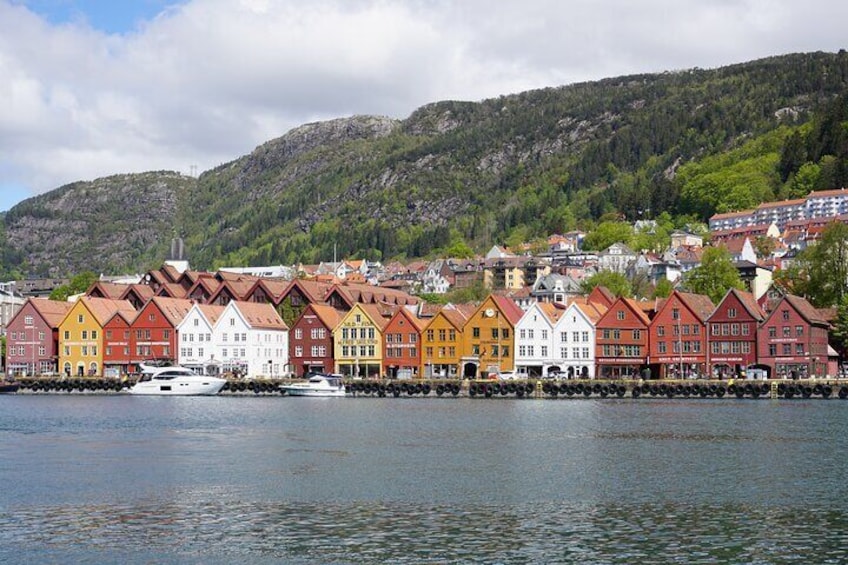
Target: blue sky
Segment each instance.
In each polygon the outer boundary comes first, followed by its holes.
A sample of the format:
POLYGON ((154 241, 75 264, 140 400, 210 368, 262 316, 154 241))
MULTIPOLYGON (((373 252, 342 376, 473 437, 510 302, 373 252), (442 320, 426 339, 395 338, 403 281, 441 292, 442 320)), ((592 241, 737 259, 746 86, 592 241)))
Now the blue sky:
POLYGON ((79 23, 83 22, 98 30, 108 33, 122 33, 133 30, 139 22, 146 21, 153 18, 169 5, 177 3, 163 0, 20 0, 19 3, 24 5, 31 11, 39 15, 52 24, 79 23))
POLYGON ((200 173, 250 153, 254 148, 306 123, 359 114, 405 118, 419 106, 442 100, 479 100, 522 91, 631 74, 717 67, 785 53, 839 50, 848 47, 844 27, 848 17, 848 3, 843 0, 675 0, 496 0, 20 0, 0 0, 0 210, 6 210, 21 200, 72 183, 122 173, 169 170, 185 174, 200 173))

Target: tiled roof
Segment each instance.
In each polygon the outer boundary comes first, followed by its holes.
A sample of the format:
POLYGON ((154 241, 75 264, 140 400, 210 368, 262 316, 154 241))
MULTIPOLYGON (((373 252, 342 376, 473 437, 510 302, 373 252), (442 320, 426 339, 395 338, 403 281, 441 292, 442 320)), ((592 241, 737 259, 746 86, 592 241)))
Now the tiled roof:
POLYGON ((288 328, 271 303, 262 303, 239 301, 233 301, 234 306, 242 315, 250 326, 255 329, 284 330, 288 328))
POLYGON ((57 328, 66 315, 75 304, 65 301, 56 301, 43 298, 29 298, 28 300, 33 307, 44 319, 51 328, 57 328))
POLYGON ((100 298, 84 296, 80 298, 98 322, 101 327, 106 324, 111 317, 117 313, 121 313, 125 315, 130 319, 135 316, 136 310, 129 301, 123 300, 115 300, 107 298, 100 298))

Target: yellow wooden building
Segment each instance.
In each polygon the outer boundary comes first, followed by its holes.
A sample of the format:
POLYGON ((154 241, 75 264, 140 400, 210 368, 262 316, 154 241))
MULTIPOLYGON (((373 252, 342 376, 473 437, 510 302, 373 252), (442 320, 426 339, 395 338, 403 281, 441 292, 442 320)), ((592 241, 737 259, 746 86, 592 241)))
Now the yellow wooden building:
POLYGON ((333 332, 335 363, 335 372, 346 376, 364 378, 376 378, 382 376, 383 350, 383 331, 396 309, 373 304, 363 304, 357 303, 344 316, 333 332))
POLYGON ((420 373, 424 378, 445 378, 454 379, 460 377, 460 360, 463 344, 462 332, 464 326, 474 309, 463 305, 447 305, 439 310, 422 331, 422 367, 420 373))
POLYGON ((60 371, 69 376, 89 376, 102 375, 103 367, 103 327, 115 313, 122 312, 130 320, 134 318, 136 311, 128 300, 118 300, 83 296, 75 303, 65 316, 58 328, 58 350, 60 371))
POLYGON ((460 362, 462 378, 480 378, 501 372, 514 370, 514 328, 524 313, 514 301, 506 297, 490 294, 470 316, 463 329, 463 345, 460 362))

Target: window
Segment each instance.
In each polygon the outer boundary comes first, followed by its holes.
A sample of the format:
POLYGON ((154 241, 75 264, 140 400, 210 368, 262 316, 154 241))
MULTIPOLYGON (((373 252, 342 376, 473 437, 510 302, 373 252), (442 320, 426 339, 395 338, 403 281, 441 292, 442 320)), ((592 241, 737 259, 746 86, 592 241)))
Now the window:
POLYGON ((235 318, 230 318, 229 321, 229 325, 231 326, 235 326, 235 318))
POLYGON ((783 326, 782 329, 782 336, 787 338, 790 337, 791 333, 791 328, 788 326, 783 326))
POLYGON ((561 340, 559 340, 563 343, 567 343, 567 332, 560 332, 561 340))
MULTIPOLYGON (((660 337, 664 337, 665 335, 665 327, 663 326, 658 326, 657 329, 657 336, 660 337)), ((714 324, 714 330, 716 329, 714 324)))
POLYGON ((502 348, 502 356, 507 357, 509 356, 509 346, 507 345, 503 345, 502 348))
POLYGON ((29 326, 33 325, 33 317, 30 315, 26 315, 24 319, 24 323, 29 326))
MULTIPOLYGON (((170 333, 171 333, 169 329, 164 329, 163 332, 163 339, 170 339, 170 333)), ((202 333, 201 336, 202 338, 202 333)))
MULTIPOLYGON (((666 342, 662 341, 658 342, 657 349, 658 349, 658 353, 663 354, 667 353, 667 346, 666 342)), ((717 345, 715 342, 713 345, 717 345)))
POLYGON ((782 319, 785 320, 789 320, 790 316, 789 315, 789 311, 788 309, 784 309, 783 311, 782 309, 782 319))
POLYGON ((783 345, 782 350, 783 355, 787 356, 791 355, 791 344, 781 344, 783 345))
POLYGON ((741 324, 741 334, 742 336, 746 336, 750 335, 750 328, 749 324, 741 324))
POLYGON ((438 330, 439 334, 439 340, 442 341, 446 341, 447 337, 447 333, 446 329, 440 329, 438 330))
POLYGON ((581 332, 575 331, 573 332, 572 333, 572 340, 573 342, 577 342, 579 341, 580 333, 581 332))
POLYGON ((715 323, 711 323, 711 335, 716 336, 720 335, 720 324, 715 323))
POLYGON ((519 338, 523 340, 524 339, 526 339, 526 331, 525 329, 521 329, 519 334, 519 338))
POLYGON ((88 331, 86 330, 82 330, 81 337, 81 339, 85 340, 88 339, 88 331))
POLYGON ((769 344, 768 348, 769 354, 769 356, 776 356, 777 352, 777 348, 776 344, 769 344))
POLYGON ((472 337, 475 338, 479 338, 480 336, 480 328, 478 327, 473 327, 472 330, 472 337))
POLYGON ((428 343, 432 343, 434 340, 434 330, 429 328, 426 332, 425 336, 428 343))
POLYGON ((795 327, 796 331, 796 337, 802 337, 804 334, 804 330, 803 326, 799 325, 795 327))
POLYGON ((584 347, 582 351, 583 353, 583 358, 585 359, 589 359, 590 357, 590 350, 588 347, 584 347))
POLYGON ((583 331, 582 334, 582 340, 584 343, 588 343, 589 341, 589 332, 587 331, 583 331))
POLYGON ((727 314, 728 318, 736 318, 737 314, 737 312, 736 308, 730 308, 727 310, 727 314))
POLYGON ((620 321, 625 319, 625 313, 623 310, 619 310, 616 314, 617 320, 621 320, 620 321))
POLYGON ((799 356, 803 356, 804 354, 804 345, 801 343, 797 343, 796 346, 796 355, 799 356))
POLYGON ((450 329, 448 333, 448 340, 452 342, 456 342, 456 330, 454 329, 450 329))
POLYGON ((498 339, 499 337, 499 332, 498 328, 492 328, 491 333, 492 339, 498 339))
POLYGON ((673 308, 672 311, 672 319, 675 320, 679 320, 680 318, 680 312, 679 308, 673 308))
POLYGON ((83 314, 79 314, 78 317, 78 323, 82 324, 83 322, 84 324, 84 316, 83 314))
POLYGON ((635 331, 634 329, 632 333, 634 341, 635 340, 640 340, 641 338, 641 331, 637 329, 635 331))
POLYGON ((317 345, 313 345, 312 347, 311 345, 311 355, 314 357, 318 357, 319 355, 319 348, 317 345))
POLYGON ((533 329, 529 329, 528 332, 528 336, 530 340, 534 339, 534 331, 533 329))
POLYGON ((736 336, 738 336, 740 332, 740 326, 738 323, 735 323, 731 324, 731 335, 736 336))
POLYGON ((541 339, 543 340, 547 340, 548 338, 548 330, 546 329, 542 329, 541 332, 541 339))
POLYGON ((193 325, 196 327, 200 326, 199 325, 199 319, 194 319, 193 321, 193 325))
POLYGON ((546 346, 541 346, 540 349, 540 355, 543 357, 547 357, 548 355, 548 347, 546 346))
POLYGON ((776 336, 776 327, 772 326, 768 328, 768 334, 770 338, 775 338, 776 336))
POLYGON ((711 345, 711 353, 714 355, 719 353, 719 342, 712 342, 711 345))

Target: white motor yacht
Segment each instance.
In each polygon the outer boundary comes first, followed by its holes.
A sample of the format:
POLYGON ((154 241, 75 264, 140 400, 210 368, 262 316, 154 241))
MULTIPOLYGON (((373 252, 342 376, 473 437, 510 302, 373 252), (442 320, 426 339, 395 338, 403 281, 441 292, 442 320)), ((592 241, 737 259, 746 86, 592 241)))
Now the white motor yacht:
POLYGON ((346 392, 342 377, 338 375, 332 375, 314 374, 305 382, 281 386, 281 388, 288 396, 329 397, 344 397, 346 392))
POLYGON ((193 395, 217 395, 227 382, 224 378, 199 375, 190 369, 176 366, 156 367, 142 365, 142 376, 138 382, 128 390, 131 394, 142 395, 188 396, 193 395))

